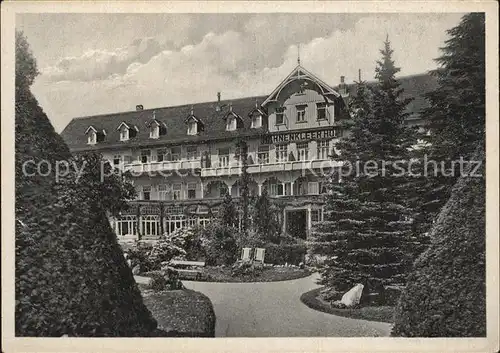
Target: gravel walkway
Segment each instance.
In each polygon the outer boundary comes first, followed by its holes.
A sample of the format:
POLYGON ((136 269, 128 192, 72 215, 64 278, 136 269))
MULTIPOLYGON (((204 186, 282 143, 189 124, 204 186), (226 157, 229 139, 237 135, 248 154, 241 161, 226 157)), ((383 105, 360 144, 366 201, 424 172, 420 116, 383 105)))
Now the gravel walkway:
POLYGON ((326 336, 337 337, 389 336, 391 324, 351 319, 320 312, 309 308, 300 301, 300 295, 319 286, 315 282, 318 276, 316 273, 311 276, 295 280, 278 282, 256 283, 222 283, 183 281, 186 287, 207 295, 213 303, 216 315, 216 337, 299 337, 326 336))

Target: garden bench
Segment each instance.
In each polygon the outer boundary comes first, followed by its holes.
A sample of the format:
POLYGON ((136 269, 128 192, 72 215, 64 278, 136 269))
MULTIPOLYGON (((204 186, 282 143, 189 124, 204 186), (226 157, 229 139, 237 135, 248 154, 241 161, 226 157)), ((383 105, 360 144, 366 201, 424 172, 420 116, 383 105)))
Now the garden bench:
POLYGON ((174 267, 205 267, 205 262, 197 261, 193 261, 177 260, 173 260, 169 263, 174 267))
POLYGON ((201 280, 202 278, 202 272, 198 270, 180 269, 177 270, 180 278, 183 279, 201 280))

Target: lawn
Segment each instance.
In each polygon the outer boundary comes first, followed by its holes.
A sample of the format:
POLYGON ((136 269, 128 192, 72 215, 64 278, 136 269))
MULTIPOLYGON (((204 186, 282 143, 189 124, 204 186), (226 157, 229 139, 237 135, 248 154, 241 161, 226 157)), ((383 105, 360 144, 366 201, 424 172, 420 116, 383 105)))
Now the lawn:
POLYGON ((371 321, 375 321, 393 323, 394 307, 392 306, 370 306, 355 308, 342 309, 331 307, 329 303, 319 298, 318 295, 323 288, 318 288, 301 295, 300 300, 307 306, 312 309, 331 314, 346 317, 357 319, 362 319, 371 321))
POLYGON ((220 267, 216 267, 206 266, 203 270, 206 280, 210 282, 230 282, 234 283, 241 282, 270 282, 290 280, 305 277, 311 274, 311 271, 307 269, 301 269, 297 267, 264 267, 261 272, 254 275, 249 275, 231 276, 232 271, 230 266, 220 267))
POLYGON ((156 293, 151 290, 142 289, 143 299, 144 303, 151 312, 158 323, 158 336, 179 337, 214 337, 215 333, 215 315, 211 301, 204 294, 191 290, 180 290, 164 291, 156 293))

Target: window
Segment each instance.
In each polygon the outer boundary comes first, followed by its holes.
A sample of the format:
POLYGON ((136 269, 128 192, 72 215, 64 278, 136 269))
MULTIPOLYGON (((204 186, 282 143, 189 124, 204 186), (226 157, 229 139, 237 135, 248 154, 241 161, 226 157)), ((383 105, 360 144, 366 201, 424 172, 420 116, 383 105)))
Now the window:
POLYGON ((172 185, 172 192, 173 200, 180 200, 181 198, 182 185, 179 183, 172 185))
POLYGON ((115 155, 113 158, 113 164, 115 167, 119 166, 122 160, 122 156, 120 155, 115 155))
POLYGON ((173 161, 177 161, 181 160, 181 147, 179 146, 175 147, 173 147, 170 149, 171 153, 171 160, 173 161))
POLYGON ((167 160, 167 151, 164 147, 163 149, 158 149, 157 152, 157 160, 158 162, 162 162, 167 160))
POLYGON ((320 159, 328 159, 329 151, 329 140, 323 140, 321 141, 317 141, 317 158, 320 159))
POLYGON ((90 131, 88 135, 88 144, 96 144, 97 140, 97 135, 95 131, 90 131))
POLYGON ((141 163, 147 163, 151 161, 151 150, 142 150, 141 153, 141 163))
POLYGON ((277 162, 286 162, 288 158, 288 146, 287 144, 284 144, 280 145, 276 145, 276 158, 277 162))
POLYGON ((151 186, 143 186, 142 189, 142 200, 151 200, 151 186))
POLYGON ((327 110, 326 112, 327 107, 326 103, 317 103, 317 120, 327 120, 327 110))
POLYGON ((159 235, 160 231, 159 216, 157 215, 143 215, 145 216, 141 216, 141 222, 143 235, 148 236, 154 236, 159 235))
POLYGON ((192 120, 188 123, 188 135, 196 135, 197 133, 197 125, 196 121, 192 120))
POLYGON ((306 105, 298 105, 300 106, 296 106, 297 112, 297 123, 301 123, 306 121, 305 113, 306 107, 306 105))
POLYGON ((269 147, 268 145, 258 146, 258 164, 268 164, 269 162, 269 147))
POLYGON ((219 195, 221 198, 225 196, 228 192, 228 189, 225 183, 221 182, 219 184, 219 195))
POLYGON ((315 195, 319 194, 319 183, 317 182, 308 182, 308 194, 311 195, 315 195))
POLYGON ((116 234, 119 236, 133 235, 137 235, 137 220, 136 216, 131 215, 127 215, 125 216, 121 216, 116 222, 116 234))
POLYGON ((321 209, 317 209, 315 210, 311 210, 311 221, 314 222, 321 222, 323 219, 323 210, 321 209))
POLYGON ((195 183, 188 183, 187 186, 188 199, 194 199, 196 198, 196 194, 197 184, 195 183))
POLYGON ((282 183, 276 183, 274 182, 270 184, 270 195, 273 196, 283 196, 284 194, 284 187, 282 183))
POLYGON ((160 129, 158 125, 156 123, 151 125, 150 136, 150 138, 154 138, 155 139, 159 138, 160 133, 160 129))
POLYGON ((299 161, 303 161, 308 160, 308 150, 309 150, 308 146, 308 142, 304 142, 306 143, 297 143, 297 147, 298 159, 299 161))
POLYGON ((198 151, 198 150, 197 146, 188 146, 187 149, 187 159, 190 160, 194 160, 199 158, 198 151))
POLYGON ((129 138, 129 132, 128 128, 124 127, 122 127, 120 131, 120 141, 127 141, 129 138))
POLYGON ((229 164, 229 159, 230 149, 228 148, 222 148, 218 150, 219 160, 219 167, 227 167, 229 164))
POLYGON ((168 198, 168 186, 165 184, 160 184, 157 186, 158 194, 158 199, 161 200, 167 200, 168 198))
POLYGON ((284 107, 280 107, 276 109, 276 125, 280 125, 284 124, 284 107))
POLYGON ((226 130, 228 131, 232 131, 236 130, 236 124, 237 126, 236 118, 232 116, 230 116, 227 118, 226 125, 226 130))
POLYGON ((251 123, 251 128, 258 128, 262 126, 262 116, 259 114, 255 115, 253 115, 251 123))

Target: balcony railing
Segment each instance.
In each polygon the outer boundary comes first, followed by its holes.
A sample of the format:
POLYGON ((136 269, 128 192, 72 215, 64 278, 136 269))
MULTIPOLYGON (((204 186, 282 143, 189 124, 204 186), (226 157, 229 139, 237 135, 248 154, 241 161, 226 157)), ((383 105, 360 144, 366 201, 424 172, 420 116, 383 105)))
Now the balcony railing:
POLYGON ((144 163, 136 162, 124 165, 124 171, 130 171, 134 173, 152 172, 161 171, 169 171, 192 170, 199 170, 201 167, 201 160, 181 160, 177 161, 172 161, 152 162, 144 163))
MULTIPOLYGON (((241 174, 242 170, 241 164, 220 165, 219 163, 211 167, 203 167, 200 160, 182 160, 178 161, 169 161, 144 163, 136 162, 124 165, 124 170, 136 173, 159 172, 190 171, 196 171, 198 176, 205 177, 211 177, 235 175, 241 174)), ((327 169, 334 167, 338 167, 342 164, 325 158, 320 160, 296 161, 275 162, 273 163, 253 164, 249 165, 247 170, 249 174, 253 174, 273 172, 277 172, 298 171, 306 169, 312 169, 316 170, 327 169)))

